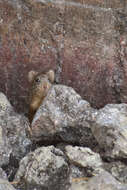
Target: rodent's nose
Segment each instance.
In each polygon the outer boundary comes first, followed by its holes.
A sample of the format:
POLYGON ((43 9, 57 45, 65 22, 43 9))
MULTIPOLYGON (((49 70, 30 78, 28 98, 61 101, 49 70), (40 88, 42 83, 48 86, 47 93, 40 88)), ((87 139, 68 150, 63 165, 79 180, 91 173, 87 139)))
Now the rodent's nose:
POLYGON ((45 89, 48 87, 45 85, 42 87, 45 89))
POLYGON ((48 86, 48 83, 46 82, 43 83, 43 88, 46 90, 48 86))

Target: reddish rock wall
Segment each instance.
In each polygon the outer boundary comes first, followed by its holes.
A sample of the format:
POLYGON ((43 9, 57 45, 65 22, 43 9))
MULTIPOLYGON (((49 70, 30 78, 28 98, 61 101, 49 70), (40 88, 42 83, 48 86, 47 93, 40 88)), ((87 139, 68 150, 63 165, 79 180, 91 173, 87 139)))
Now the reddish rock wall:
POLYGON ((127 5, 126 1, 116 0, 109 1, 105 0, 62 0, 53 0, 46 2, 46 0, 0 0, 0 74, 0 91, 4 92, 18 111, 23 112, 27 110, 27 100, 28 86, 27 75, 28 71, 34 69, 44 71, 50 68, 55 69, 56 73, 56 81, 73 87, 84 98, 90 102, 93 106, 98 108, 103 106, 108 103, 114 103, 127 102, 127 18, 127 5))

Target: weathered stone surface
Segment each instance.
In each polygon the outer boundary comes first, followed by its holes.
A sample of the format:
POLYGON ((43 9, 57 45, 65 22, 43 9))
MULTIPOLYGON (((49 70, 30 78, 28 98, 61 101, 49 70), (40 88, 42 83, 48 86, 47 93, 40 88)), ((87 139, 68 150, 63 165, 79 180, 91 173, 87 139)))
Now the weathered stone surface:
POLYGON ((70 184, 73 182, 78 181, 78 180, 86 178, 91 177, 90 175, 92 174, 85 168, 77 166, 73 164, 70 164, 69 168, 70 166, 70 174, 69 178, 70 184))
POLYGON ((94 106, 99 108, 107 103, 122 102, 127 102, 127 77, 126 79, 127 71, 127 47, 126 37, 127 29, 127 16, 126 18, 127 9, 126 2, 118 0, 106 1, 108 0, 79 0, 78 2, 74 0, 71 1, 67 0, 48 1, 44 0, 30 0, 26 1, 14 0, 0 0, 0 5, 1 9, 0 14, 0 64, 1 68, 0 73, 0 90, 4 92, 15 107, 20 111, 26 111, 27 107, 27 99, 28 87, 27 74, 29 70, 33 69, 45 71, 49 69, 55 69, 57 74, 56 80, 70 86, 74 87, 74 89, 94 106))
POLYGON ((18 111, 26 111, 27 100, 28 88, 28 84, 27 75, 29 70, 35 69, 38 71, 42 70, 43 71, 47 70, 50 68, 55 68, 56 62, 57 53, 55 49, 55 45, 53 45, 53 41, 51 35, 51 30, 53 26, 57 21, 59 14, 59 9, 53 7, 46 4, 36 2, 32 1, 6 0, 8 1, 0 1, 0 5, 1 9, 0 14, 0 64, 1 68, 0 73, 0 86, 1 86, 0 90, 4 92, 8 97, 13 105, 13 106, 18 107, 18 111))
POLYGON ((103 148, 105 152, 105 156, 117 159, 120 158, 127 158, 127 104, 111 104, 107 105, 103 108, 99 110, 96 116, 95 123, 94 121, 92 126, 91 124, 91 129, 94 135, 100 146, 101 147, 103 148))
POLYGON ((103 168, 103 163, 101 159, 99 154, 95 153, 88 148, 80 147, 73 147, 68 145, 68 146, 65 147, 65 154, 66 154, 68 158, 70 163, 74 164, 75 166, 79 166, 79 168, 85 168, 86 170, 87 175, 90 176, 95 176, 93 175, 101 173, 104 169, 103 168))
POLYGON ((125 190, 127 189, 127 185, 120 184, 120 183, 107 172, 103 171, 105 172, 100 173, 99 175, 92 178, 87 182, 89 183, 86 183, 82 181, 81 181, 77 183, 73 183, 71 189, 69 190, 125 190))
POLYGON ((0 93, 0 115, 5 115, 7 111, 13 111, 13 108, 5 95, 1 92, 0 93))
POLYGON ((83 100, 82 99, 71 87, 69 87, 62 85, 54 85, 49 92, 47 96, 40 107, 36 113, 31 126, 32 132, 32 137, 35 141, 42 140, 42 141, 46 140, 50 142, 56 142, 54 141, 72 143, 83 144, 86 146, 91 146, 95 144, 96 142, 91 132, 90 125, 91 119, 92 121, 91 115, 94 109, 92 109, 87 101, 83 100))
POLYGON ((15 188, 6 180, 0 178, 0 190, 15 190, 15 188))
POLYGON ((26 187, 25 185, 25 190, 30 190, 36 188, 36 190, 49 189, 60 190, 64 190, 68 189, 68 182, 69 170, 67 162, 65 161, 63 152, 53 146, 48 146, 50 147, 42 147, 37 149, 33 152, 30 153, 25 157, 21 160, 18 172, 17 172, 15 180, 22 181, 26 180, 25 181, 26 187))
POLYGON ((115 162, 110 162, 109 164, 109 162, 104 164, 104 168, 109 172, 111 173, 113 177, 114 177, 119 181, 122 183, 126 183, 127 185, 127 165, 124 163, 120 161, 113 161, 115 162))
POLYGON ((6 174, 2 169, 1 167, 0 169, 0 179, 4 179, 7 180, 7 175, 6 174))
MULTIPOLYGON (((8 139, 6 135, 7 132, 5 126, 0 125, 0 161, 1 159, 0 166, 1 166, 5 164, 8 164, 10 155, 11 153, 11 147, 8 139)), ((0 123, 6 122, 5 117, 7 120, 7 114, 12 111, 14 111, 12 107, 6 97, 3 93, 0 93, 0 123)))
POLYGON ((6 165, 10 163, 11 165, 16 164, 16 159, 17 161, 19 160, 27 153, 30 147, 31 143, 31 142, 28 138, 26 132, 29 126, 28 120, 23 116, 20 115, 16 113, 4 94, 2 93, 0 93, 0 166, 6 165), (12 160, 13 164, 11 162, 12 160))

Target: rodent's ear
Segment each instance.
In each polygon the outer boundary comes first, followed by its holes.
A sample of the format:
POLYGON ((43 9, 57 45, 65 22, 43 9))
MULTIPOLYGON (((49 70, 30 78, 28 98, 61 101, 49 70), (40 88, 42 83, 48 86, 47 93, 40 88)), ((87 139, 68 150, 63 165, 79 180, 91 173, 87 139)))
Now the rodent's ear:
POLYGON ((38 73, 39 72, 34 71, 30 71, 28 74, 28 81, 31 83, 34 79, 38 73))
POLYGON ((49 79, 51 83, 53 83, 55 79, 55 74, 53 70, 49 70, 46 74, 47 74, 48 78, 49 79))

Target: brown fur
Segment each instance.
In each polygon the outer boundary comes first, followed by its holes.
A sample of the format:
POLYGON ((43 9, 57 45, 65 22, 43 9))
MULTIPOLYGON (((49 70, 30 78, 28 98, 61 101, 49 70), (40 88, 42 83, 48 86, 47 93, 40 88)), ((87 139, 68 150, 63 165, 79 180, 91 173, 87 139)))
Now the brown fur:
POLYGON ((37 110, 41 104, 43 100, 46 96, 54 81, 54 71, 52 70, 50 70, 46 73, 39 73, 35 71, 30 71, 28 74, 28 79, 30 83, 31 87, 30 85, 29 96, 29 119, 31 123, 33 118, 33 117, 37 110))

